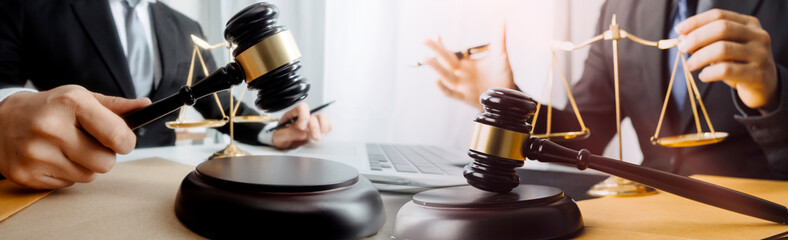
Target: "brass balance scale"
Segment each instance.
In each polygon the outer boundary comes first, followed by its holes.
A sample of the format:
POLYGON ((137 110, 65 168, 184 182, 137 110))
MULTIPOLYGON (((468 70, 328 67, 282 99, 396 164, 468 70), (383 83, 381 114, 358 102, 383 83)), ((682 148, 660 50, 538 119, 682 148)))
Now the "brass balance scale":
MULTIPOLYGON (((652 144, 668 147, 687 147, 713 144, 721 141, 729 134, 715 131, 701 98, 698 88, 692 75, 687 68, 684 54, 677 54, 658 123, 654 134, 651 138, 652 144), (697 132, 675 136, 659 138, 659 134, 667 107, 675 77, 676 71, 679 61, 681 61, 684 71, 690 103, 695 122, 697 132), (704 132, 700 124, 695 98, 702 112, 710 132, 704 132)), ((663 50, 677 47, 680 39, 665 39, 654 42, 642 39, 620 28, 614 14, 608 30, 578 45, 565 41, 555 42, 552 47, 551 65, 548 84, 552 90, 552 82, 553 62, 557 65, 571 105, 581 127, 580 131, 574 132, 552 133, 550 129, 552 99, 548 102, 546 134, 533 134, 534 136, 556 140, 582 139, 590 134, 590 130, 584 124, 570 90, 568 82, 561 69, 560 63, 555 57, 555 50, 560 50, 570 52, 574 50, 586 47, 594 43, 604 40, 612 40, 613 50, 614 88, 616 111, 616 127, 619 138, 618 139, 619 160, 623 160, 622 149, 621 125, 619 63, 618 54, 618 40, 625 38, 645 46, 655 47, 663 50)), ((593 196, 636 196, 653 194, 657 191, 647 186, 615 176, 612 176, 602 182, 595 185, 587 193, 593 196)), ((535 126, 538 116, 538 110, 532 121, 535 126)))
MULTIPOLYGON (((186 112, 188 108, 184 106, 180 108, 178 118, 174 121, 169 121, 164 124, 169 128, 174 129, 197 128, 215 128, 222 127, 229 123, 230 142, 228 146, 209 157, 209 160, 220 158, 250 155, 239 148, 234 144, 234 123, 264 123, 276 121, 279 119, 260 113, 260 115, 236 116, 238 110, 240 105, 240 100, 236 103, 233 97, 232 88, 229 88, 229 113, 225 113, 224 109, 217 93, 213 94, 214 99, 222 114, 222 119, 185 120, 186 112)), ((208 76, 209 72, 199 49, 203 49, 208 50, 220 47, 225 47, 232 52, 232 46, 226 42, 211 45, 204 40, 194 35, 190 35, 194 44, 189 71, 185 86, 192 86, 194 68, 196 60, 199 59, 204 75, 208 76)), ((245 87, 239 98, 241 100, 246 92, 245 87)))
MULTIPOLYGON (((677 47, 680 41, 679 39, 665 39, 657 41, 649 41, 638 37, 620 28, 614 14, 608 30, 579 44, 575 44, 568 41, 556 41, 551 45, 550 67, 548 73, 548 80, 545 86, 545 91, 549 92, 546 115, 547 115, 546 129, 545 133, 536 133, 532 130, 531 135, 537 137, 557 142, 586 139, 590 134, 590 129, 586 127, 571 92, 569 83, 556 56, 556 50, 569 52, 586 47, 603 40, 612 40, 613 48, 614 90, 615 94, 616 116, 616 126, 618 137, 619 160, 623 159, 622 150, 621 123, 618 46, 618 40, 625 38, 645 46, 655 47, 663 50, 677 47), (572 109, 580 127, 578 131, 560 132, 551 132, 552 114, 552 91, 554 83, 554 70, 557 67, 572 109)), ((677 54, 667 90, 666 95, 655 132, 651 139, 652 144, 668 147, 688 147, 706 145, 719 142, 728 136, 728 133, 715 131, 701 98, 698 88, 692 75, 686 66, 686 60, 683 54, 677 54), (658 137, 670 97, 676 71, 679 61, 684 67, 684 71, 690 103, 695 122, 697 132, 675 136, 665 137, 658 137), (700 108, 710 132, 704 132, 701 125, 695 99, 700 108)), ((647 195, 657 193, 653 188, 615 176, 612 176, 594 186, 587 193, 593 196, 636 196, 647 195)), ((486 50, 488 44, 457 52, 458 58, 468 57, 471 53, 476 53, 486 50)), ((531 126, 536 126, 542 104, 537 104, 536 112, 532 119, 531 126)))

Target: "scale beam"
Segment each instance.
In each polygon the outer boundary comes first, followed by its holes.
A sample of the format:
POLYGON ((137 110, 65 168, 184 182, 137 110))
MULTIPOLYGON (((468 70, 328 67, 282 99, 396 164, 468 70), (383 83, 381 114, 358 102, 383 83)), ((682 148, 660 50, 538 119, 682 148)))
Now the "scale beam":
MULTIPOLYGON (((234 139, 234 122, 241 122, 247 123, 254 122, 259 123, 277 121, 277 119, 269 116, 260 115, 246 116, 236 116, 238 109, 241 104, 239 99, 236 103, 230 88, 229 101, 229 112, 226 113, 217 93, 213 93, 214 100, 222 115, 222 119, 188 120, 184 120, 186 111, 186 107, 181 107, 178 118, 174 121, 165 122, 166 127, 173 129, 188 128, 215 128, 222 127, 229 124, 231 140, 230 144, 222 150, 213 154, 209 159, 214 159, 223 157, 244 156, 249 155, 240 149, 233 143, 234 139)), ((191 86, 194 74, 195 61, 199 60, 203 73, 207 76, 209 72, 201 53, 200 48, 208 50, 220 47, 227 47, 229 51, 233 47, 227 42, 211 45, 204 40, 194 35, 190 35, 194 43, 192 56, 185 86, 191 86)), ((245 87, 240 98, 241 100, 246 91, 245 87)))

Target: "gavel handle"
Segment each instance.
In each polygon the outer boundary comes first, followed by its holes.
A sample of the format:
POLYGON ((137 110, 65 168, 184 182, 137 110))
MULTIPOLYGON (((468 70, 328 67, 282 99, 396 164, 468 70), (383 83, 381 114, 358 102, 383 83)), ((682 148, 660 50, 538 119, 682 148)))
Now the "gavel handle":
POLYGON ((193 105, 199 99, 215 92, 227 89, 243 81, 244 75, 237 63, 231 62, 225 66, 216 70, 212 74, 201 80, 191 86, 183 86, 178 93, 169 96, 143 108, 128 113, 122 116, 127 125, 133 130, 138 128, 162 117, 176 110, 184 105, 193 105))
POLYGON ((653 187, 685 198, 742 214, 782 224, 788 224, 788 210, 785 206, 734 190, 694 179, 629 163, 617 160, 594 155, 585 149, 577 151, 564 147, 550 141, 533 137, 525 143, 522 150, 528 158, 542 162, 549 162, 576 166, 581 170, 589 168, 604 172, 653 187))

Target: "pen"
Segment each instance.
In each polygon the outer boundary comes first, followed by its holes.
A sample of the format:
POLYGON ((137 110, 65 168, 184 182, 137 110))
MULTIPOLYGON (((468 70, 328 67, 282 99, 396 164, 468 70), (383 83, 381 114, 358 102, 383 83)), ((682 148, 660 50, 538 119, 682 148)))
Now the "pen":
MULTIPOLYGON (((485 44, 481 45, 465 49, 460 51, 454 52, 454 55, 459 59, 463 59, 463 58, 471 56, 471 55, 486 51, 489 49, 489 44, 485 44)), ((425 64, 421 62, 417 62, 414 66, 415 67, 420 67, 418 66, 426 65, 425 64)))
MULTIPOLYGON (((284 128, 298 120, 297 116, 279 124, 273 128, 272 128, 266 131, 268 132, 272 132, 279 129, 284 128)), ((313 114, 321 110, 326 107, 335 102, 336 101, 331 101, 326 103, 311 110, 310 109, 310 114, 313 114)))

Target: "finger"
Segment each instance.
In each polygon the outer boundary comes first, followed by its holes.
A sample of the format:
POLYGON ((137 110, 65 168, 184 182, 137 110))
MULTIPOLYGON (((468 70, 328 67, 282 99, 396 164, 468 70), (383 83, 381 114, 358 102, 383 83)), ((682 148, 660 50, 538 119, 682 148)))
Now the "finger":
POLYGON ((441 60, 447 67, 452 68, 456 68, 459 64, 459 60, 455 54, 444 47, 442 43, 434 41, 428 39, 425 41, 425 45, 433 50, 437 54, 437 58, 441 60))
POLYGON ((309 111, 308 107, 305 103, 301 103, 292 109, 286 112, 279 121, 279 124, 283 124, 288 121, 294 118, 298 118, 292 125, 296 128, 300 130, 306 130, 306 124, 308 123, 309 111))
POLYGON ((699 74, 699 79, 704 82, 725 81, 725 83, 732 87, 732 88, 736 89, 737 85, 741 83, 744 83, 750 79, 749 74, 752 70, 748 64, 728 62, 723 62, 714 64, 703 69, 699 74))
POLYGON ((60 154, 56 153, 51 156, 45 156, 52 151, 45 151, 48 149, 60 150, 57 147, 39 142, 37 147, 35 147, 36 151, 22 151, 18 157, 23 161, 27 163, 23 166, 19 166, 7 173, 5 177, 14 182, 20 185, 36 189, 54 189, 71 185, 74 182, 69 182, 52 176, 52 172, 56 171, 57 167, 53 167, 53 162, 62 161, 68 161, 60 154), (39 158, 46 157, 42 160, 39 158))
POLYGON ((687 61, 687 66, 690 71, 694 71, 702 67, 721 61, 745 61, 752 60, 753 56, 752 52, 747 49, 743 44, 727 41, 718 41, 701 48, 692 55, 687 61))
POLYGON ((298 116, 297 111, 294 110, 301 105, 300 104, 295 107, 291 109, 284 113, 280 119, 279 118, 278 124, 283 124, 288 121, 294 117, 298 116))
POLYGON ((294 143, 303 141, 308 139, 307 133, 294 128, 285 128, 276 131, 275 135, 273 140, 275 147, 285 149, 294 147, 294 143))
POLYGON ((49 176, 42 176, 37 182, 26 184, 21 184, 27 187, 40 190, 49 189, 55 189, 67 187, 73 185, 74 183, 73 181, 69 181, 49 176))
POLYGON ((440 46, 448 53, 454 57, 446 58, 448 59, 439 58, 441 61, 445 66, 449 66, 451 68, 455 68, 459 65, 459 61, 461 60, 462 55, 457 56, 459 55, 457 53, 445 48, 445 45, 442 40, 442 37, 439 35, 438 34, 436 43, 440 46))
POLYGON ((75 113, 77 118, 78 124, 103 145, 118 153, 125 154, 131 151, 135 147, 136 141, 136 137, 128 126, 121 117, 111 111, 99 103, 93 96, 87 95, 81 99, 80 103, 76 105, 75 113))
POLYGON ((318 120, 316 117, 312 116, 311 118, 310 116, 309 127, 309 135, 312 140, 318 141, 322 139, 322 135, 320 125, 318 120))
POLYGON ((287 139, 287 135, 286 130, 287 128, 283 129, 276 130, 273 134, 272 139, 272 145, 276 148, 281 149, 286 148, 289 143, 289 139, 287 139))
POLYGON ((23 184, 34 188, 43 189, 51 189, 63 187, 71 185, 76 181, 83 182, 88 182, 94 180, 93 172, 82 167, 66 158, 66 157, 57 146, 47 142, 38 142, 30 144, 27 154, 24 154, 25 161, 33 163, 28 171, 32 174, 28 179, 23 179, 23 184))
POLYGON ((74 182, 87 183, 92 181, 96 178, 97 174, 94 172, 72 161, 68 161, 63 163, 57 171, 53 173, 52 177, 69 182, 74 182))
POLYGON ((326 134, 330 132, 332 128, 332 124, 330 118, 322 114, 317 114, 316 116, 318 120, 321 127, 321 132, 323 136, 324 138, 326 134))
POLYGON ((439 79, 436 82, 436 83, 441 91, 443 92, 443 94, 450 98, 461 100, 461 97, 459 93, 452 88, 448 87, 444 82, 439 79))
POLYGON ((490 49, 492 52, 507 53, 506 38, 507 38, 506 29, 506 22, 507 21, 503 20, 501 26, 498 27, 498 32, 496 35, 496 39, 492 42, 495 44, 491 44, 490 49))
POLYGON ((296 127, 302 131, 306 131, 309 123, 310 118, 310 114, 309 109, 307 105, 302 103, 296 109, 298 117, 298 119, 295 123, 296 127))
POLYGON ((146 97, 135 99, 127 99, 118 97, 110 96, 103 95, 98 93, 92 92, 95 99, 102 105, 108 109, 116 114, 121 115, 126 113, 143 107, 151 104, 151 100, 146 97))
POLYGON ((433 69, 444 79, 448 82, 453 83, 451 84, 456 84, 457 80, 456 81, 456 76, 449 70, 440 65, 434 57, 423 62, 429 66, 433 69))
MULTIPOLYGON (((481 93, 476 92, 472 91, 471 86, 475 84, 480 85, 477 81, 477 83, 455 84, 453 91, 457 98, 461 100, 464 100, 472 95, 476 95, 473 97, 474 101, 478 99, 481 93)), ((474 77, 469 76, 468 72, 464 71, 456 71, 455 74, 459 79, 471 79, 474 77)), ((477 87, 483 87, 479 86, 477 87)))
POLYGON ((98 141, 79 130, 76 129, 69 134, 67 139, 72 139, 72 141, 65 142, 61 146, 62 151, 68 159, 91 172, 104 173, 108 172, 114 165, 115 161, 115 152, 103 146, 98 141))
POLYGON ((713 9, 696 15, 686 19, 679 24, 675 27, 675 31, 681 35, 686 35, 702 26, 706 25, 715 21, 722 20, 728 20, 736 22, 745 25, 751 22, 752 18, 749 16, 726 10, 717 9, 713 9))
POLYGON ((691 32, 682 39, 678 46, 680 51, 689 53, 693 53, 698 49, 718 41, 729 41, 742 42, 752 39, 756 36, 751 29, 740 23, 723 20, 719 20, 702 26, 691 32))

